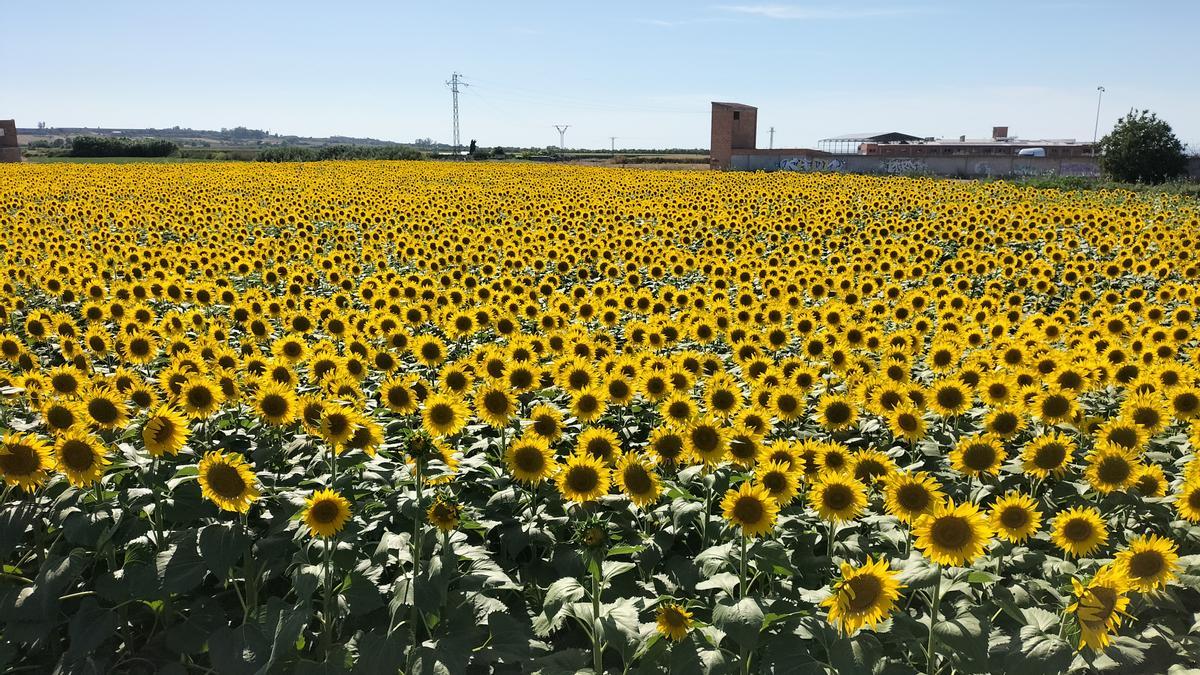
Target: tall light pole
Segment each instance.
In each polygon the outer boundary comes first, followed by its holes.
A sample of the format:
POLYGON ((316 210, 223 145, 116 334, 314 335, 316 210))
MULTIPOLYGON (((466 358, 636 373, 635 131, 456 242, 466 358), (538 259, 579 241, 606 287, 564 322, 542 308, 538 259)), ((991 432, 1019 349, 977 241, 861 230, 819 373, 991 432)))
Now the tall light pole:
POLYGON ((775 128, 773 126, 769 128, 769 134, 770 138, 769 143, 769 149, 773 149, 773 140, 775 132, 775 128))
POLYGON ((1094 131, 1092 147, 1091 148, 1092 156, 1095 157, 1096 153, 1096 146, 1098 134, 1098 126, 1102 96, 1105 91, 1104 86, 1098 86, 1097 89, 1098 93, 1098 97, 1094 131))

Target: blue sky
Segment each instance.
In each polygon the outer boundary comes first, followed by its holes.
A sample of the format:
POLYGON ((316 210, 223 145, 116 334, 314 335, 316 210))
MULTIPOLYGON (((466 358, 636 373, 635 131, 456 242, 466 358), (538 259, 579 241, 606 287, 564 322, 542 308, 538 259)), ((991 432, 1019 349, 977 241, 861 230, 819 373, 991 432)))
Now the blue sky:
POLYGON ((996 124, 1023 138, 1092 138, 1099 84, 1106 87, 1100 117, 1101 133, 1131 107, 1149 108, 1171 123, 1182 141, 1200 149, 1200 79, 1195 66, 1200 3, 1192 0, 1066 2, 945 0, 638 2, 286 2, 205 0, 7 3, 0 55, 8 70, 0 95, 0 117, 15 117, 19 125, 218 128, 241 125, 303 135, 343 134, 406 141, 421 137, 450 139, 450 94, 444 82, 457 69, 471 85, 460 98, 463 140, 476 138, 482 146, 557 144, 556 124, 569 124, 567 147, 622 147, 707 147, 709 100, 739 101, 759 107, 759 145, 767 146, 767 127, 776 126, 775 147, 812 147, 822 137, 862 131, 900 131, 925 136, 987 136, 996 124))

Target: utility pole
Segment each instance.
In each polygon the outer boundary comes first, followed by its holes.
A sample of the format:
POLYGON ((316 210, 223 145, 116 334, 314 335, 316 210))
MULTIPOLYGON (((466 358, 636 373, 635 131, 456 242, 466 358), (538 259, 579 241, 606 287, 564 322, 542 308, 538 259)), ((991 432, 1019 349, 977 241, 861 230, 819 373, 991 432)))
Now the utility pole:
POLYGON ((454 72, 451 79, 446 82, 452 91, 453 109, 452 119, 453 121, 452 144, 455 158, 459 156, 460 139, 459 120, 459 109, 458 96, 460 92, 459 86, 470 86, 459 79, 463 76, 460 73, 454 72))
POLYGON ((559 134, 560 138, 559 151, 565 150, 565 133, 570 125, 554 125, 559 134))
POLYGON ((1096 154, 1096 146, 1098 134, 1098 124, 1100 112, 1100 107, 1103 94, 1106 89, 1102 86, 1097 86, 1098 96, 1096 116, 1094 130, 1093 141, 1091 151, 1093 158, 1096 154))
POLYGON ((773 126, 769 128, 770 141, 769 139, 769 149, 773 149, 773 140, 775 132, 775 128, 773 126))
POLYGON ((615 136, 610 136, 611 150, 614 154, 615 152, 615 136))

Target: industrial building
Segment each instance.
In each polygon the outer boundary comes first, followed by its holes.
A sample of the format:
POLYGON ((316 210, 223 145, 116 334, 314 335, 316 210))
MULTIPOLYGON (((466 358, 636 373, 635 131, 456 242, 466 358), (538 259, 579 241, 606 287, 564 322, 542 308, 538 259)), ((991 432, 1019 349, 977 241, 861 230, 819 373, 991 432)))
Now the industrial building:
POLYGON ((11 162, 21 162, 22 158, 18 143, 18 139, 15 121, 11 120, 0 120, 0 163, 11 162))
POLYGON ((1017 175, 1046 175, 1055 174, 1093 176, 1100 174, 1091 143, 1077 142, 1073 139, 1020 139, 1010 135, 1007 126, 993 126, 991 137, 982 139, 941 139, 898 132, 860 133, 821 139, 817 149, 761 149, 757 147, 757 107, 731 102, 712 102, 710 168, 720 170, 845 171, 859 173, 905 173, 967 177, 1017 175))

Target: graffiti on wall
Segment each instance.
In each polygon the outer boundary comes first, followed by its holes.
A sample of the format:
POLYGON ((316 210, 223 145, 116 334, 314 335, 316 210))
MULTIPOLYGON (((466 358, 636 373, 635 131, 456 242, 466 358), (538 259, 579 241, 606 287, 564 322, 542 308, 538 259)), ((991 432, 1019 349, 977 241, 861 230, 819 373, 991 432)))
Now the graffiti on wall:
POLYGON ((1066 176, 1098 177, 1100 173, 1098 166, 1090 162, 1062 162, 1060 169, 1060 174, 1066 176))
POLYGON ((929 169, 923 160, 908 158, 896 158, 886 160, 881 164, 880 169, 883 173, 892 174, 908 174, 927 173, 929 169))
POLYGON ((803 172, 814 171, 840 171, 845 169, 845 164, 839 159, 816 158, 806 157, 795 157, 791 158, 784 158, 780 160, 776 168, 785 171, 799 171, 803 172))

